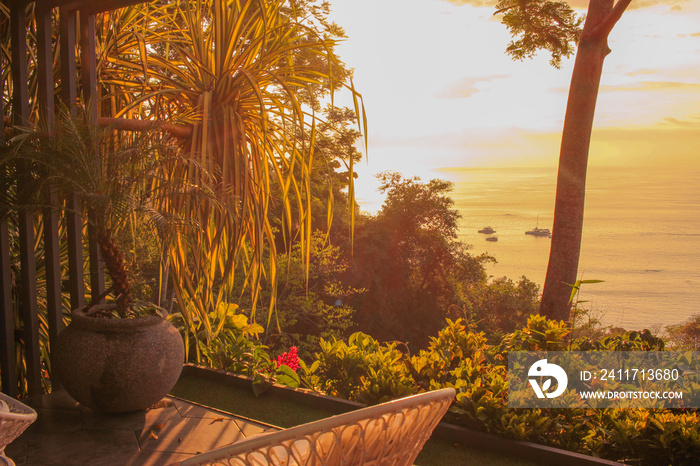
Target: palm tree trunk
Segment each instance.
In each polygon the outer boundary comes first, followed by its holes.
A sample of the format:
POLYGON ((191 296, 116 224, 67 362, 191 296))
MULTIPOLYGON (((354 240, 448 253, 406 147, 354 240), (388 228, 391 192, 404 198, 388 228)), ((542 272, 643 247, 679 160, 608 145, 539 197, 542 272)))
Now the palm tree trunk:
POLYGON ((126 316, 130 306, 133 302, 131 291, 130 281, 126 267, 126 262, 123 253, 118 249, 117 244, 111 232, 102 230, 97 233, 97 238, 101 255, 108 273, 112 280, 112 288, 116 297, 117 312, 121 318, 126 316))

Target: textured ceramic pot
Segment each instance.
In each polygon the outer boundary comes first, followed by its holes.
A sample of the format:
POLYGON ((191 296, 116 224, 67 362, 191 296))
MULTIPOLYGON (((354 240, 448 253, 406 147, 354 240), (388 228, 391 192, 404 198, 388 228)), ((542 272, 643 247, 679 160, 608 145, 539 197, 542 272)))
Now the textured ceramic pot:
POLYGON ((181 335, 174 326, 164 319, 156 316, 134 319, 109 319, 87 316, 83 308, 73 311, 71 323, 59 334, 53 353, 52 361, 54 370, 65 389, 73 398, 85 406, 105 412, 126 412, 144 410, 161 400, 172 388, 178 380, 184 361, 184 345, 181 335))

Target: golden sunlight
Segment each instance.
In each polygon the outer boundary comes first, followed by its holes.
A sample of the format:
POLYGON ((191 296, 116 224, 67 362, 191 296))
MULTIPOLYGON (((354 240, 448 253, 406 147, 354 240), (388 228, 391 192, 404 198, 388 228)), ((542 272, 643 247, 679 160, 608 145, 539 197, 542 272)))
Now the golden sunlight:
MULTIPOLYGON (((513 278, 524 275, 542 285, 549 252, 549 242, 532 242, 522 232, 537 225, 550 228, 561 135, 574 58, 564 59, 560 70, 552 67, 545 52, 521 62, 511 60, 504 52, 510 40, 507 30, 493 14, 495 2, 476 0, 333 0, 333 19, 345 29, 348 38, 337 50, 344 61, 355 70, 355 85, 363 94, 369 125, 368 160, 358 165, 357 196, 363 210, 373 213, 381 208, 382 200, 374 174, 391 169, 426 180, 437 177, 454 182, 453 198, 461 216, 460 239, 473 246, 473 253, 495 253, 498 262, 488 273, 513 278), (476 231, 488 224, 498 228, 500 241, 487 243, 476 231)), ((603 322, 634 328, 679 322, 695 312, 700 286, 699 257, 688 257, 688 251, 700 250, 697 240, 700 163, 696 153, 700 143, 700 29, 700 1, 633 1, 609 37, 611 52, 605 60, 591 142, 584 236, 579 271, 583 278, 606 280, 585 291, 591 307, 604 314, 603 322), (673 311, 668 311, 668 288, 674 289, 673 311)), ((583 15, 589 2, 577 0, 571 4, 583 15)))
MULTIPOLYGON (((514 62, 503 53, 510 39, 504 26, 493 16, 494 6, 482 1, 401 0, 333 0, 333 18, 344 28, 349 39, 339 46, 340 57, 355 70, 355 86, 363 92, 369 116, 370 158, 365 170, 372 173, 399 166, 412 175, 448 166, 555 165, 573 60, 565 60, 560 70, 550 67, 546 54, 521 62, 514 62)), ((634 2, 610 36, 611 53, 606 60, 596 114, 592 163, 617 164, 626 164, 630 140, 637 140, 633 151, 644 145, 649 163, 654 164, 654 149, 673 144, 672 158, 680 163, 696 163, 691 154, 693 147, 678 141, 694 141, 692 128, 699 128, 700 86, 698 79, 700 34, 696 33, 700 15, 700 2, 696 0, 677 3, 634 2), (611 134, 625 135, 620 140, 610 139, 611 134)), ((574 7, 584 9, 588 2, 576 1, 574 7)))

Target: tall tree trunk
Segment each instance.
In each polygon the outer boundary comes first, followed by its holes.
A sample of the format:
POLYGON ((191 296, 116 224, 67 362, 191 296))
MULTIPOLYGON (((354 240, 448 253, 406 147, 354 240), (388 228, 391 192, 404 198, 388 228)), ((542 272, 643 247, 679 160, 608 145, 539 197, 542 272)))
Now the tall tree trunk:
POLYGON ((570 315, 570 304, 571 286, 576 281, 582 236, 586 175, 590 142, 596 103, 604 59, 610 51, 607 41, 610 32, 632 0, 620 0, 613 8, 613 0, 591 0, 576 57, 569 93, 561 144, 551 249, 539 314, 552 319, 569 321, 570 315))

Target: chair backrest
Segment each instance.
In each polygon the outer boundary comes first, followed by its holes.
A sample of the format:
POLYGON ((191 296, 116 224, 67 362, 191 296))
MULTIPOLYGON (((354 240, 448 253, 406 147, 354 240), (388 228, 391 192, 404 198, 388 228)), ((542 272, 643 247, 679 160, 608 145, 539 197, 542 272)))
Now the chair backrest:
POLYGON ((219 464, 230 465, 304 465, 315 466, 338 465, 411 465, 450 405, 455 395, 455 389, 447 388, 416 395, 365 408, 272 433, 255 436, 226 447, 197 455, 182 462, 182 465, 219 464))
POLYGON ((34 410, 20 402, 0 392, 0 456, 2 456, 5 447, 17 437, 32 423, 36 420, 37 414, 34 410))

